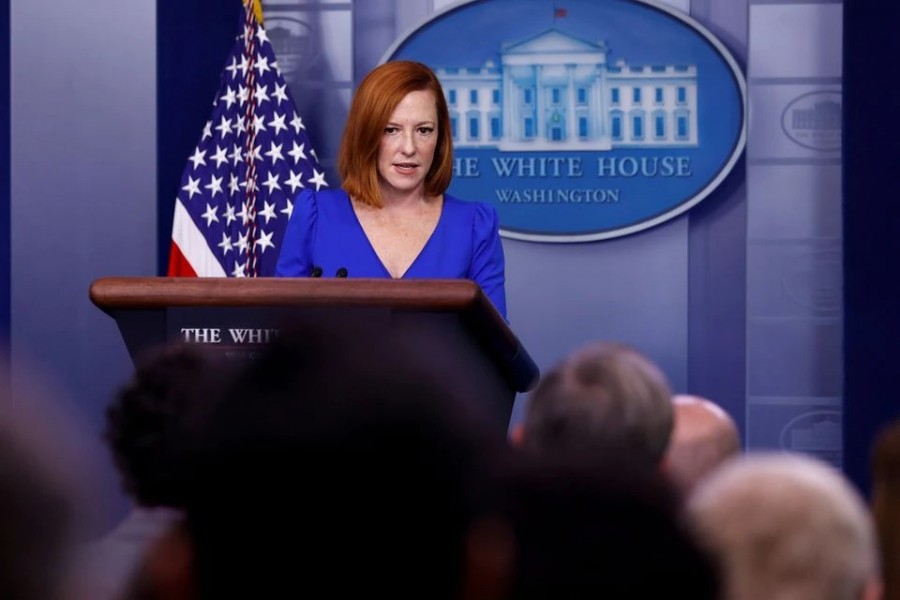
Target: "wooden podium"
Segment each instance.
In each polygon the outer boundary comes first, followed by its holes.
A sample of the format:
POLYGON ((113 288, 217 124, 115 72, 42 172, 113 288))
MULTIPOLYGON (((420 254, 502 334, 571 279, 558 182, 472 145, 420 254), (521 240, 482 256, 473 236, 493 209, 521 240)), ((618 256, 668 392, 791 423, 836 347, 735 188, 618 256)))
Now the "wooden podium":
POLYGON ((380 320, 392 327, 410 327, 433 333, 452 352, 469 353, 472 377, 502 391, 504 396, 491 411, 508 423, 516 393, 529 391, 537 382, 540 373, 532 359, 478 285, 468 280, 418 280, 314 278, 215 278, 109 277, 95 280, 90 287, 90 297, 94 304, 115 319, 132 359, 148 348, 174 341, 206 344, 218 351, 237 355, 251 354, 294 317, 312 318, 319 322, 344 322, 351 319, 380 320))

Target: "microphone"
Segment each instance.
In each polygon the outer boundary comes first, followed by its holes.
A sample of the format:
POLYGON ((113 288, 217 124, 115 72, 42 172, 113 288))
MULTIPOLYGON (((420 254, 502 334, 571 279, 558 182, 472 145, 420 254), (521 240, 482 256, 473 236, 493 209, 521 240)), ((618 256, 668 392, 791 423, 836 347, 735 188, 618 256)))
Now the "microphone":
POLYGON ((319 266, 313 266, 312 270, 310 274, 310 277, 315 278, 321 277, 323 272, 322 268, 319 266))
POLYGON ((345 278, 348 276, 348 272, 346 268, 345 267, 341 267, 337 270, 336 275, 336 277, 341 278, 345 278))

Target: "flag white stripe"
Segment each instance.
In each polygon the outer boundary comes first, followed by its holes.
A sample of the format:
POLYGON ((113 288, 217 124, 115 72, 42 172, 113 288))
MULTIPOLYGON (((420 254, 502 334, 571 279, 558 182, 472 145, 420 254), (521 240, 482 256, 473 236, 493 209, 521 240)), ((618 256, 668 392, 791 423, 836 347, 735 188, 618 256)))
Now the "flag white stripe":
POLYGON ((184 257, 195 271, 198 277, 227 277, 226 273, 210 248, 204 235, 198 228, 179 198, 176 202, 173 224, 173 234, 172 238, 184 257))

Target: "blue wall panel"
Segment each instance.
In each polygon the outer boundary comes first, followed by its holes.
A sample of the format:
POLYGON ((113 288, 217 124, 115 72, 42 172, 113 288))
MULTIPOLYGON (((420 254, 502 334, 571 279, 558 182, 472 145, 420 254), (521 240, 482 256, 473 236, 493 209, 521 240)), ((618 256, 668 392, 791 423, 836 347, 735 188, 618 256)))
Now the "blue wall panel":
MULTIPOLYGON (((9 260, 10 343, 15 364, 33 365, 45 381, 57 388, 65 403, 90 432, 85 446, 95 445, 104 469, 102 491, 110 523, 125 506, 113 466, 98 436, 104 422, 104 411, 115 390, 131 372, 132 365, 115 322, 90 302, 88 293, 92 281, 102 276, 149 275, 155 271, 156 223, 156 71, 155 0, 101 0, 85 5, 55 0, 11 0, 9 24, 10 183, 8 236, 9 260)), ((24 369, 15 369, 12 376, 14 388, 28 383, 24 369)))

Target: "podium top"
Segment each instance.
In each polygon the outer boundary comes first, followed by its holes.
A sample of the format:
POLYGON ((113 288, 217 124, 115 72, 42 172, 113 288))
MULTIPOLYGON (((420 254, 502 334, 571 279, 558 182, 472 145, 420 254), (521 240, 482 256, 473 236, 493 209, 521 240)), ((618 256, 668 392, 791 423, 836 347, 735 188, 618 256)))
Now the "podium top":
POLYGON ((476 282, 463 279, 263 278, 108 277, 95 280, 90 287, 90 298, 96 306, 115 318, 124 312, 193 307, 199 308, 256 307, 370 307, 402 312, 432 312, 457 313, 470 332, 482 340, 482 344, 507 374, 516 391, 523 392, 533 388, 539 376, 538 368, 507 324, 476 282))
POLYGON ((461 279, 423 279, 249 278, 125 277, 105 277, 94 281, 90 288, 90 298, 98 307, 107 312, 113 309, 145 309, 178 306, 287 306, 320 305, 375 306, 394 308, 431 308, 437 310, 461 310, 479 305, 484 310, 493 311, 499 320, 506 323, 474 281, 461 279))

